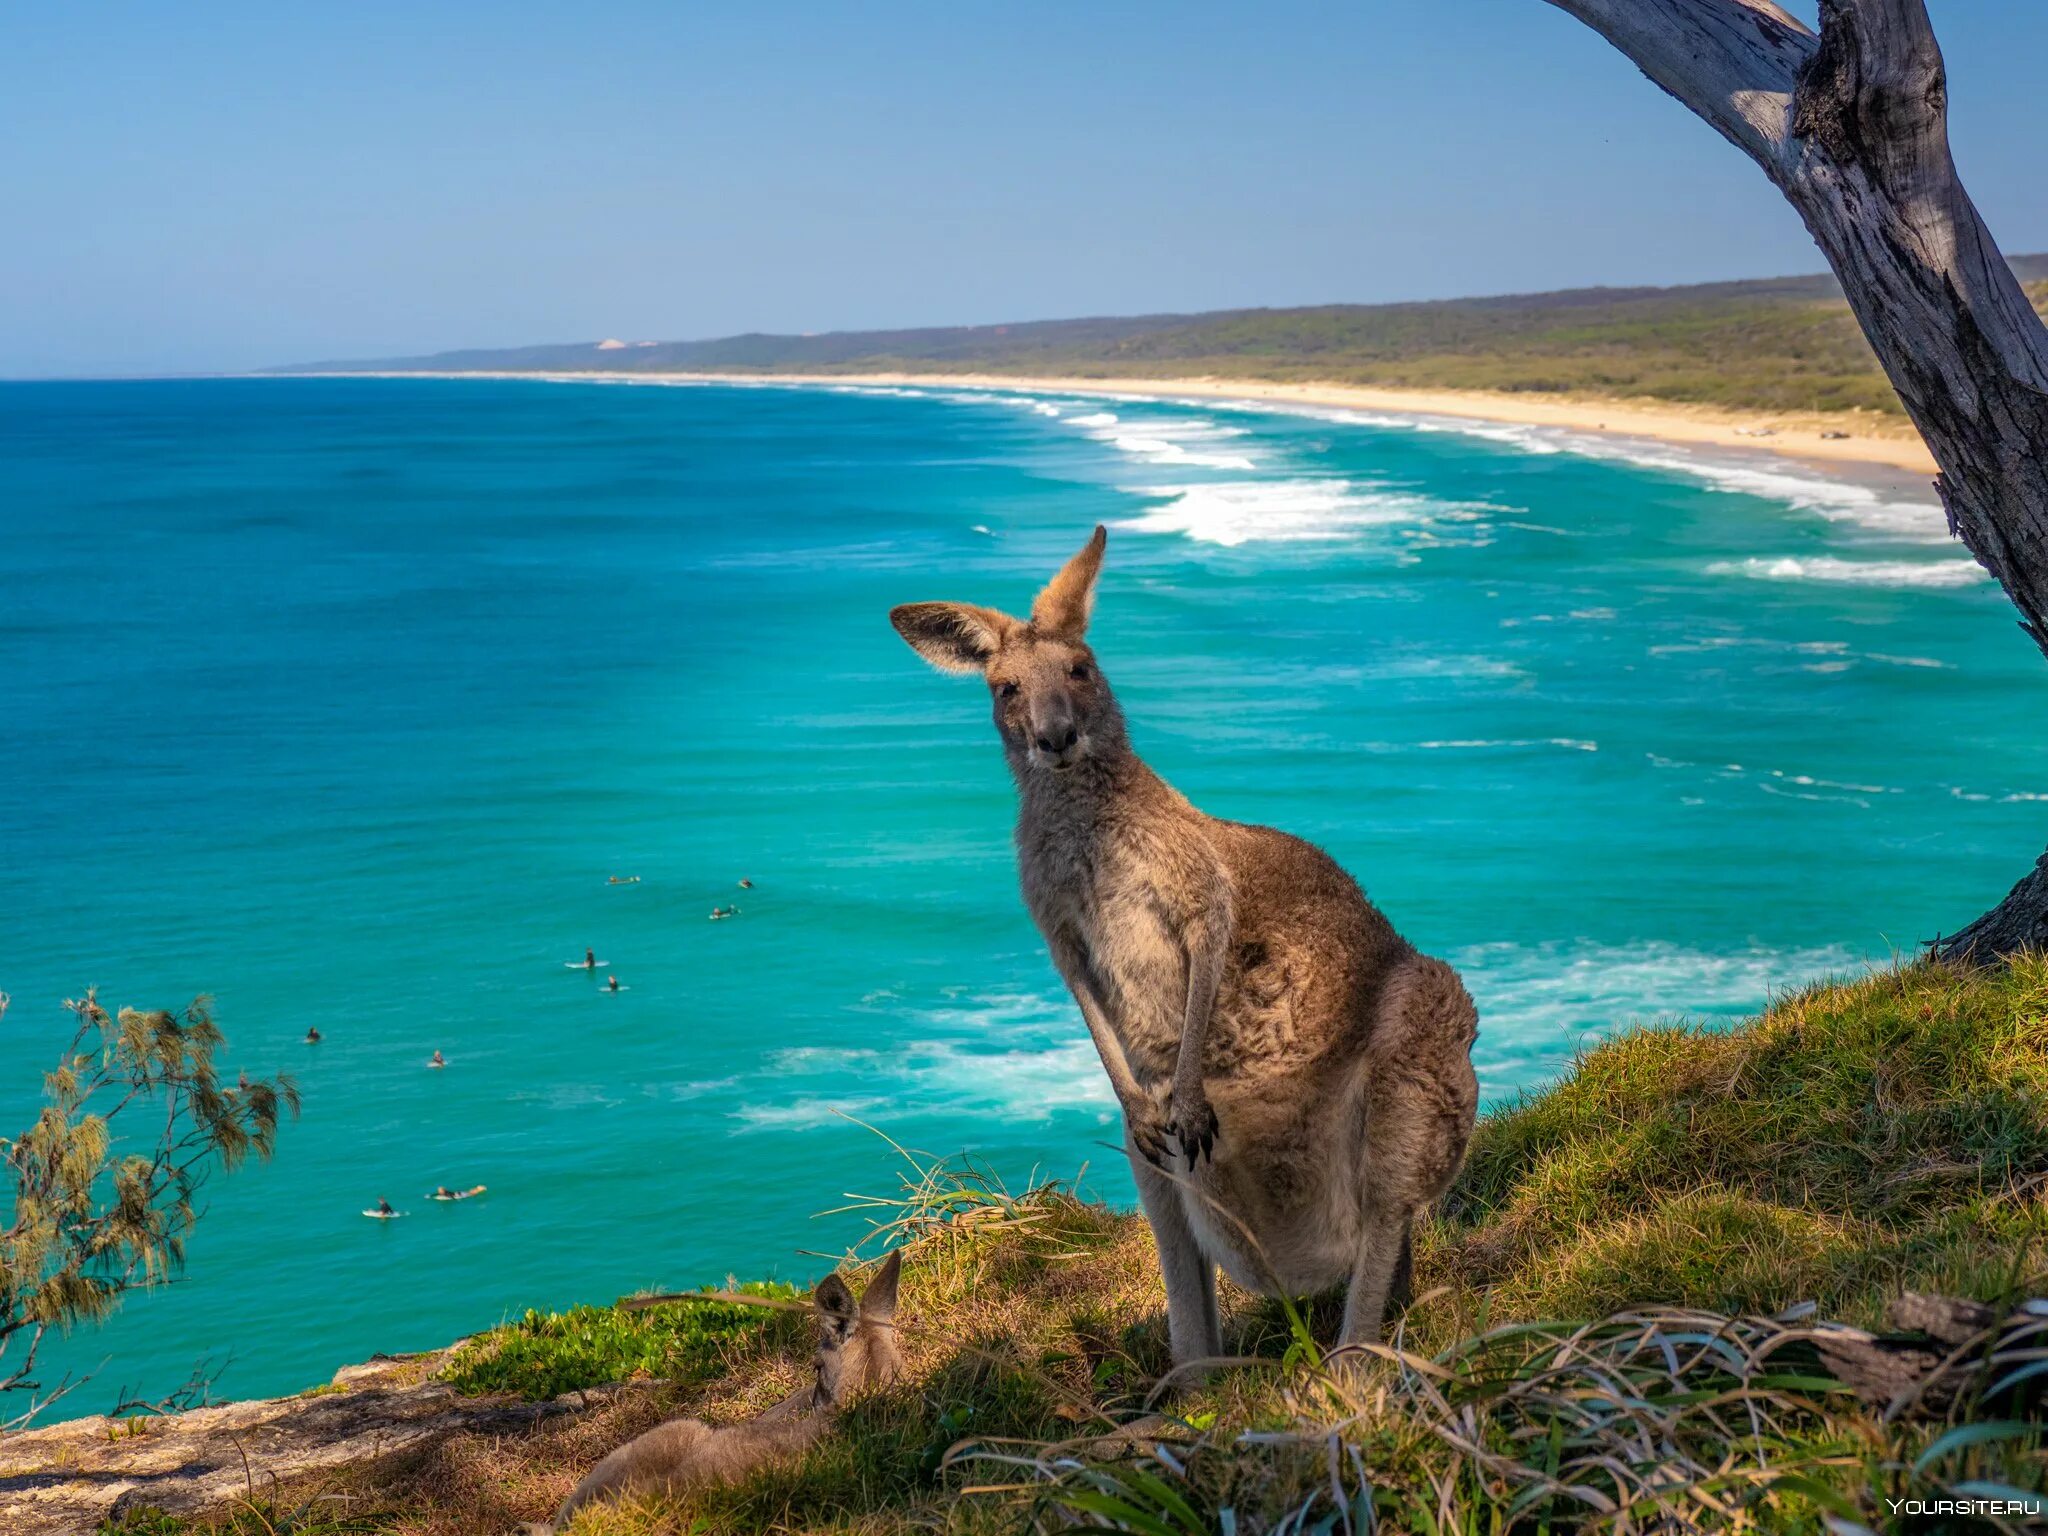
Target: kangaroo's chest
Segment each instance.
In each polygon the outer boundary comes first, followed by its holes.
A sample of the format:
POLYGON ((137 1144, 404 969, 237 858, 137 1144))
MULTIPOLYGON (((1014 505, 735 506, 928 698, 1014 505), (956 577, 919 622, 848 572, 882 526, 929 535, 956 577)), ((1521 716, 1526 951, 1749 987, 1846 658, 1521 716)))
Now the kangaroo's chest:
POLYGON ((1143 1077, 1170 1071, 1182 1024, 1187 974, 1186 946, 1166 895, 1146 875, 1143 861, 1113 847, 1033 844, 1020 842, 1020 868, 1026 902, 1038 927, 1055 949, 1076 949, 1135 1070, 1143 1077))

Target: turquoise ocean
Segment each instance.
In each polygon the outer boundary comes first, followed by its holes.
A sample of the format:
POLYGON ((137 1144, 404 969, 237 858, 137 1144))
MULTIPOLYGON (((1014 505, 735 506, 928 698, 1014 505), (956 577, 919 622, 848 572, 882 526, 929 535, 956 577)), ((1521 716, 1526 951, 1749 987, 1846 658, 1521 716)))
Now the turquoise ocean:
POLYGON ((1112 1201, 1130 1196, 1106 1086, 1019 902, 1010 850, 1011 792, 979 685, 926 670, 885 622, 895 602, 952 597, 1017 609, 1099 520, 1112 531, 1093 640, 1149 760, 1208 811, 1287 828, 1328 846, 1416 943, 1459 964, 1482 1008, 1478 1069, 1493 1102, 1553 1077, 1585 1043, 1637 1019, 1731 1020, 1801 982, 1879 962, 1994 902, 2048 840, 2048 772, 2038 754, 2048 677, 1997 590, 1950 540, 1926 490, 1552 431, 1227 404, 973 390, 628 385, 561 381, 281 379, 0 385, 0 991, 0 1124, 25 1124, 84 986, 115 1006, 214 997, 234 1068, 294 1074, 306 1104, 272 1162, 214 1182, 182 1277, 53 1349, 49 1371, 98 1369, 77 1410, 125 1385, 163 1391, 209 1356, 229 1396, 302 1389, 374 1351, 429 1347, 522 1311, 739 1276, 814 1277, 862 1228, 841 1193, 889 1191, 897 1158, 875 1130, 929 1153, 975 1152, 1013 1181, 1077 1174, 1112 1201), (592 945, 624 991, 565 967, 592 945), (423 1201, 437 1183, 490 1189, 462 1206, 423 1201), (380 1195, 409 1217, 364 1221, 380 1195))

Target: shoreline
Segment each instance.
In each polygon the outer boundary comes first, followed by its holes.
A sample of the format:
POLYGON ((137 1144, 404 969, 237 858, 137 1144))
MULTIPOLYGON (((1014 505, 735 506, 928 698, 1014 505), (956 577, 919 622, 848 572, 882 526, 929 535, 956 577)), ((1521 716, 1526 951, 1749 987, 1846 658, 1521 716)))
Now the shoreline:
POLYGON ((1617 440, 1633 439, 1787 459, 1838 471, 1874 471, 1915 484, 1939 472, 1931 454, 1911 424, 1858 412, 1736 412, 1714 407, 1584 396, 1457 390, 1396 389, 1335 383, 1294 383, 1209 376, 1118 379, 976 373, 755 373, 648 371, 339 371, 265 377, 487 378, 612 382, 680 382, 739 385, 866 386, 1044 391, 1137 399, 1201 398, 1546 427, 1617 440), (1825 432, 1850 432, 1846 438, 1826 438, 1825 432))

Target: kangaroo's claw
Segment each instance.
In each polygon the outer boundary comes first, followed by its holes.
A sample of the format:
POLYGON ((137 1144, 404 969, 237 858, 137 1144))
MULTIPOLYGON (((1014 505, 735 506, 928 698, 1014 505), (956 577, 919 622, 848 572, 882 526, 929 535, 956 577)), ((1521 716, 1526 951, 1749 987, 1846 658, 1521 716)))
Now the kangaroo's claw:
POLYGON ((1155 1104, 1148 1103, 1126 1108, 1126 1125, 1133 1145, 1152 1164, 1163 1169, 1169 1166, 1171 1155, 1169 1140, 1171 1130, 1166 1117, 1155 1104))
POLYGON ((1187 1161, 1188 1172, 1193 1172, 1204 1157, 1214 1160, 1214 1148, 1219 1135, 1219 1124, 1212 1107, 1204 1098, 1191 1104, 1176 1105, 1173 1114, 1173 1135, 1187 1161))

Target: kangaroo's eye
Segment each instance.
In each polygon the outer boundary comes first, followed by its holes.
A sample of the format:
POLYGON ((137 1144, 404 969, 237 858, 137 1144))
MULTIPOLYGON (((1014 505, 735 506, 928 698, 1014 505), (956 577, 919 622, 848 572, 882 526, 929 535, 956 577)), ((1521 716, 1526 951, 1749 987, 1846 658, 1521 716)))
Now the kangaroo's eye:
POLYGON ((1019 690, 1018 684, 1014 682, 1004 682, 997 685, 997 692, 999 697, 1007 699, 1016 696, 1019 690))
POLYGON ((1075 663, 1070 669, 1070 677, 1078 681, 1086 681, 1090 674, 1090 668, 1084 663, 1075 663))

